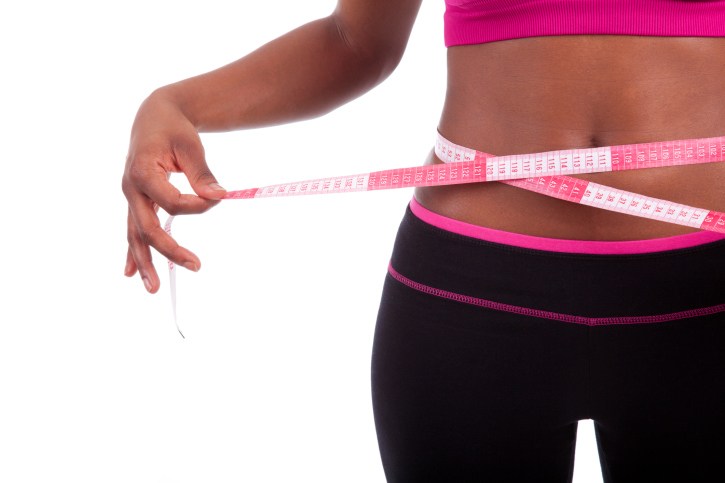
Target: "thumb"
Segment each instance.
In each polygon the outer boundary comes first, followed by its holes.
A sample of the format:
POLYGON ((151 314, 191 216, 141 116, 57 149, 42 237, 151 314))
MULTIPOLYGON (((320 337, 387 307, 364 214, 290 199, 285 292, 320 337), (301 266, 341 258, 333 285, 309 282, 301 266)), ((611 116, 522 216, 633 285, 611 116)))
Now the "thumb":
POLYGON ((203 148, 196 150, 190 150, 186 152, 181 156, 180 163, 187 178, 192 188, 197 195, 203 198, 214 200, 222 200, 226 193, 226 190, 220 186, 216 178, 212 173, 205 159, 203 148))
POLYGON ((189 176, 189 180, 192 187, 196 194, 206 199, 219 200, 223 199, 226 194, 226 190, 221 186, 219 184, 213 174, 208 169, 199 171, 195 176, 189 176))

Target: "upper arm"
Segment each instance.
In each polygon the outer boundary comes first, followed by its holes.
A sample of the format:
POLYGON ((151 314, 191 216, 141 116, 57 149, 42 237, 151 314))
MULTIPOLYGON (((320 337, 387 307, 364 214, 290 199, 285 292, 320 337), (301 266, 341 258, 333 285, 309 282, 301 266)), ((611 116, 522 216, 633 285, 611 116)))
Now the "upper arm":
POLYGON ((338 0, 337 7, 332 15, 340 34, 351 49, 361 56, 383 63, 385 75, 390 73, 397 65, 403 54, 422 0, 338 0))

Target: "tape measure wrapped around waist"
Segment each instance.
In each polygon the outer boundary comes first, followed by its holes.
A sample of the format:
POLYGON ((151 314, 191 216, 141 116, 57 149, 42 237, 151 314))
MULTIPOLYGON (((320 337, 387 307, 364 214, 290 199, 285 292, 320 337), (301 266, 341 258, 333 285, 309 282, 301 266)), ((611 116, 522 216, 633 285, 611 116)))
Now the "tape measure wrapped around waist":
MULTIPOLYGON (((655 220, 721 233, 725 233, 725 213, 654 198, 571 177, 570 175, 687 165, 725 161, 725 137, 702 138, 564 150, 501 156, 495 156, 455 144, 436 133, 435 154, 446 163, 394 169, 351 175, 314 179, 227 192, 225 199, 245 199, 370 191, 389 189, 436 186, 495 181, 571 202, 655 220)), ((170 286, 173 315, 177 329, 183 337, 176 318, 176 289, 174 264, 169 260, 170 286)), ((165 230, 170 234, 173 215, 166 221, 165 230)))

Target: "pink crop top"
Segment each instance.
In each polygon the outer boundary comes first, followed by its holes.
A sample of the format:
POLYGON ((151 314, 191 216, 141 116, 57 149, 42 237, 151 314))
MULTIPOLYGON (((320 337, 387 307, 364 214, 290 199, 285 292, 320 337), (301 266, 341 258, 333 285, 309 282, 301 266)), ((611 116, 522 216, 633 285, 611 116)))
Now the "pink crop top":
POLYGON ((445 46, 475 44, 526 37, 577 34, 602 34, 656 36, 688 36, 725 37, 725 0, 446 0, 446 9, 444 17, 445 46))

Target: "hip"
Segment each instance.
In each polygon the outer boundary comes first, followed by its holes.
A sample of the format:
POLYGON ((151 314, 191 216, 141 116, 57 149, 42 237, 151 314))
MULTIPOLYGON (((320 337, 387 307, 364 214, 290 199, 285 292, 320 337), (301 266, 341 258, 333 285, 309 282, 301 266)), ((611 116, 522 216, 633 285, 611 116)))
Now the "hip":
MULTIPOLYGON (((725 311, 725 239, 721 235, 705 233, 643 242, 582 242, 573 247, 574 242, 551 239, 552 244, 547 247, 503 240, 491 241, 490 230, 480 235, 474 231, 466 232, 455 227, 456 220, 446 226, 435 226, 414 199, 402 220, 391 259, 389 275, 408 287, 437 297, 499 311, 527 314, 538 317, 590 325, 657 322, 725 311)), ((523 237, 533 241, 537 237, 523 237)))

